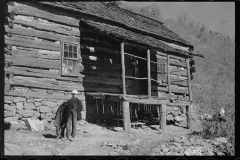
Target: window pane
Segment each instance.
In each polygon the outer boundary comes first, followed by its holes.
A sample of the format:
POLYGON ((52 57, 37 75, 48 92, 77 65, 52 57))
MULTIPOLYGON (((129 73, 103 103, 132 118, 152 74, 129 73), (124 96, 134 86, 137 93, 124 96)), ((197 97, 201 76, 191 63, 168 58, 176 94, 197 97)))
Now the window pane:
POLYGON ((77 61, 73 61, 73 72, 76 73, 77 71, 77 61))
POLYGON ((73 53, 73 58, 77 58, 77 53, 73 53))
POLYGON ((68 51, 68 44, 64 44, 64 50, 68 51))
POLYGON ((69 58, 72 58, 72 52, 69 52, 69 58))
POLYGON ((69 45, 69 51, 73 51, 73 46, 71 45, 69 45))
POLYGON ((64 51, 64 57, 68 57, 68 52, 66 51, 64 51))
POLYGON ((77 52, 77 46, 74 46, 74 52, 77 52))
POLYGON ((72 73, 73 69, 73 61, 72 60, 68 60, 68 67, 69 73, 72 73))
POLYGON ((63 59, 62 70, 63 73, 68 73, 68 69, 67 60, 63 59))

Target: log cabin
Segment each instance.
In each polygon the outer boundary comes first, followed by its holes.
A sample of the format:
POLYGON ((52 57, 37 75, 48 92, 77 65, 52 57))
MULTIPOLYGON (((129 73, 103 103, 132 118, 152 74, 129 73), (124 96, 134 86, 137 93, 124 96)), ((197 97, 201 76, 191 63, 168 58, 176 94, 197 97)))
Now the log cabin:
MULTIPOLYGON (((50 122, 55 115, 58 106, 63 102, 71 98, 70 92, 75 89, 81 93, 77 97, 82 101, 84 108, 84 118, 88 121, 113 121, 119 118, 125 131, 129 131, 134 121, 155 114, 161 129, 165 129, 168 114, 172 113, 171 109, 185 108, 182 113, 186 115, 187 127, 191 129, 191 112, 193 103, 192 99, 191 82, 195 68, 194 56, 203 56, 194 52, 194 46, 169 29, 161 22, 152 19, 103 2, 63 2, 31 1, 27 2, 4 2, 5 8, 4 13, 4 56, 5 60, 4 71, 4 114, 5 120, 24 120, 29 117, 33 117, 46 120, 50 122)), ((176 116, 182 114, 177 112, 176 116)))

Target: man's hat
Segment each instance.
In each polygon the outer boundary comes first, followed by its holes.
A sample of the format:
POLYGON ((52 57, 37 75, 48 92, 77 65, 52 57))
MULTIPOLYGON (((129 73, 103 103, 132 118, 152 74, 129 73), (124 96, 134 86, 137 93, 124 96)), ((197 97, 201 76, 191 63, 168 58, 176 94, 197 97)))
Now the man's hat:
POLYGON ((72 90, 71 94, 78 94, 78 91, 76 90, 72 90))

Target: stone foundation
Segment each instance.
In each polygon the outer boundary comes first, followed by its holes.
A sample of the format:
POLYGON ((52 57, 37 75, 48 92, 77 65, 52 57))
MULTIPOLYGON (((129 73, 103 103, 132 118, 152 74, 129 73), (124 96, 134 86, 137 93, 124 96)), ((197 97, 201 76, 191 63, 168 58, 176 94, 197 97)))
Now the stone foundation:
MULTIPOLYGON (((4 101, 4 121, 11 121, 26 120, 26 118, 32 118, 41 120, 45 120, 49 122, 52 122, 58 108, 65 100, 40 99, 26 98, 21 97, 5 96, 4 101)), ((84 107, 85 109, 85 101, 82 101, 84 107)))

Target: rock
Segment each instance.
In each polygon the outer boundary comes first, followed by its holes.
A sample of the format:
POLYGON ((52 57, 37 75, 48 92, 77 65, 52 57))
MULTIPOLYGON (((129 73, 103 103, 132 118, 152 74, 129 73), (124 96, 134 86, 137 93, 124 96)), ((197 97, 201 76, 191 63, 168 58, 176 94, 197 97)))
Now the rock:
POLYGON ((179 143, 177 143, 173 142, 172 145, 177 147, 180 148, 183 146, 179 143))
POLYGON ((41 105, 47 106, 47 102, 45 100, 41 102, 43 104, 41 105))
POLYGON ((51 113, 52 113, 52 108, 51 108, 44 106, 40 106, 39 109, 40 112, 43 113, 48 113, 46 112, 51 113))
POLYGON ((39 102, 44 100, 43 99, 34 99, 35 102, 39 102))
POLYGON ((16 121, 8 121, 8 123, 10 123, 12 125, 16 125, 20 124, 16 121))
POLYGON ((178 137, 174 137, 173 140, 174 142, 181 143, 181 139, 178 137))
MULTIPOLYGON (((8 105, 8 106, 5 110, 11 111, 16 110, 16 109, 15 105, 8 105)), ((5 105, 4 104, 4 106, 5 106, 5 105)))
POLYGON ((33 115, 33 111, 31 110, 20 110, 17 112, 21 115, 23 116, 21 117, 27 118, 32 116, 33 115))
POLYGON ((16 109, 19 110, 23 110, 23 102, 20 102, 16 103, 16 109))
POLYGON ((215 138, 215 141, 219 143, 224 143, 224 144, 228 143, 227 139, 224 137, 218 137, 220 138, 215 138))
POLYGON ((40 113, 40 117, 43 119, 45 119, 46 115, 45 113, 40 113))
POLYGON ((49 101, 46 102, 46 103, 48 107, 52 108, 57 107, 57 103, 49 101))
POLYGON ((195 142, 193 138, 189 138, 189 142, 194 143, 195 142))
POLYGON ((169 148, 162 148, 162 151, 163 153, 167 153, 169 150, 169 148))
POLYGON ((4 122, 17 121, 18 121, 18 117, 6 117, 8 118, 4 118, 4 122))
POLYGON ((38 120, 32 120, 35 124, 35 125, 39 131, 43 131, 44 129, 44 123, 42 121, 38 120))
POLYGON ((225 154, 221 152, 217 152, 216 155, 219 156, 225 156, 225 154))
POLYGON ((173 119, 176 121, 180 123, 181 122, 185 120, 186 118, 185 117, 177 116, 173 119))
POLYGON ((38 129, 35 124, 34 121, 31 120, 31 118, 27 118, 26 121, 26 123, 28 127, 31 131, 38 131, 38 129))
POLYGON ((5 110, 9 110, 10 106, 9 104, 4 104, 4 108, 5 110))
POLYGON ((175 153, 179 151, 178 147, 174 146, 170 146, 170 148, 169 148, 171 153, 175 153))
POLYGON ((29 110, 33 110, 36 109, 35 105, 32 103, 24 103, 24 108, 29 110))
POLYGON ((56 113, 58 109, 58 107, 54 107, 56 108, 52 108, 52 113, 56 113))
POLYGON ((173 154, 170 152, 166 153, 165 155, 169 156, 173 154))
POLYGON ((29 103, 33 103, 34 101, 34 99, 28 98, 27 101, 29 103))
POLYGON ((37 107, 41 105, 43 103, 39 102, 34 102, 34 105, 37 107))
POLYGON ((186 141, 185 143, 184 141, 184 145, 187 146, 191 146, 193 144, 191 143, 186 141))
POLYGON ((22 118, 22 115, 21 115, 17 113, 16 112, 16 117, 20 119, 22 118))
POLYGON ((16 103, 17 102, 22 102, 26 101, 26 98, 18 97, 16 99, 15 97, 13 101, 16 103))
POLYGON ((174 121, 174 118, 172 114, 168 114, 166 118, 168 122, 169 121, 174 121))
POLYGON ((4 113, 4 117, 13 117, 14 115, 15 114, 11 111, 6 111, 5 109, 4 113))
POLYGON ((213 145, 217 146, 221 143, 214 141, 213 141, 212 143, 213 145))
POLYGON ((184 155, 187 156, 191 156, 192 155, 187 149, 185 152, 184 150, 184 155))
POLYGON ((38 111, 34 111, 33 113, 33 117, 39 118, 41 115, 38 111))
POLYGON ((100 147, 105 146, 109 143, 105 142, 102 142, 100 146, 100 147))
POLYGON ((113 127, 113 130, 118 132, 122 132, 123 130, 123 128, 121 127, 113 127))

